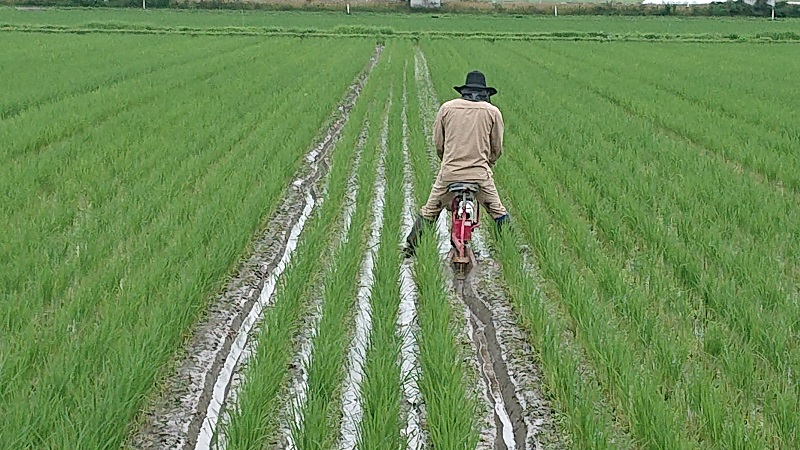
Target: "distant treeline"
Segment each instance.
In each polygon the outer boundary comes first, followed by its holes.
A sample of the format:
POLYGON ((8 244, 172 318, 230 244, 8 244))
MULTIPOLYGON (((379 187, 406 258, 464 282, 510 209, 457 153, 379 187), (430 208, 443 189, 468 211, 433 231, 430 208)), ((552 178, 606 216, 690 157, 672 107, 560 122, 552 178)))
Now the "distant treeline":
MULTIPOLYGON (((772 13, 772 7, 764 0, 756 0, 756 4, 750 5, 741 0, 714 3, 707 5, 651 5, 609 2, 599 3, 563 3, 500 2, 494 3, 470 0, 447 1, 443 0, 442 12, 461 13, 485 13, 543 15, 553 15, 556 7, 559 15, 632 16, 648 16, 769 17, 772 13)), ((262 10, 342 10, 346 0, 262 0, 258 1, 204 0, 147 0, 147 8, 262 10)), ((65 7, 141 7, 143 0, 0 0, 0 4, 22 6, 65 7)), ((416 11, 430 14, 431 10, 411 9, 406 1, 381 0, 366 2, 352 0, 354 10, 378 12, 405 12, 416 11)), ((775 7, 775 16, 779 18, 800 18, 800 5, 790 5, 785 1, 778 1, 775 7)))

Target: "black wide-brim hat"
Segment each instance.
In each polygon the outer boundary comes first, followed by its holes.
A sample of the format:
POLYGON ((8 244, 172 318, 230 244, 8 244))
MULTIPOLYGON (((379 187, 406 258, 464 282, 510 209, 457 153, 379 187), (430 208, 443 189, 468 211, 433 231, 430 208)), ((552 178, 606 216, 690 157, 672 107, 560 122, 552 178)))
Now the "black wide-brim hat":
POLYGON ((460 93, 464 88, 482 89, 486 90, 490 96, 497 94, 497 90, 493 87, 486 86, 485 76, 482 72, 478 71, 473 71, 467 74, 465 84, 461 86, 454 86, 455 90, 460 93))

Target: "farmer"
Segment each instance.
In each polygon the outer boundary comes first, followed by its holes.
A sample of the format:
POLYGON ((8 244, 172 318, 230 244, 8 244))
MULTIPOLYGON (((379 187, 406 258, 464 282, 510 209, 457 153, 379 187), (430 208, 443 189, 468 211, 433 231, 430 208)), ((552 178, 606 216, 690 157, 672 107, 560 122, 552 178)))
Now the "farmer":
POLYGON ((413 255, 419 238, 426 227, 434 224, 442 210, 448 206, 453 197, 448 191, 448 185, 454 182, 470 182, 478 184, 480 188, 477 199, 493 218, 499 230, 510 218, 498 195, 493 178, 492 168, 502 153, 504 125, 500 110, 490 102, 490 97, 498 92, 495 88, 486 86, 484 73, 473 71, 467 74, 465 85, 453 87, 462 97, 445 102, 439 109, 433 127, 433 139, 441 165, 427 202, 422 208, 406 240, 407 244, 405 250, 406 255, 413 255))

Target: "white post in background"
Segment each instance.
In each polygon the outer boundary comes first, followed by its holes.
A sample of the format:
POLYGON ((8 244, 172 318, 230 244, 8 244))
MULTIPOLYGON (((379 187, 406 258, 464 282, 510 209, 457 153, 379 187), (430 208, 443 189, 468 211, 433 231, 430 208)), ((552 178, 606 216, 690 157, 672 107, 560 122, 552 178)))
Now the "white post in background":
POLYGON ((775 7, 773 3, 771 14, 771 20, 775 21, 775 7))
POLYGON ((346 5, 346 14, 349 15, 350 15, 350 5, 348 2, 346 5))
POLYGON ((145 10, 146 8, 146 0, 142 0, 142 9, 145 10))
POLYGON ((558 17, 557 5, 558 4, 554 4, 554 16, 558 17))

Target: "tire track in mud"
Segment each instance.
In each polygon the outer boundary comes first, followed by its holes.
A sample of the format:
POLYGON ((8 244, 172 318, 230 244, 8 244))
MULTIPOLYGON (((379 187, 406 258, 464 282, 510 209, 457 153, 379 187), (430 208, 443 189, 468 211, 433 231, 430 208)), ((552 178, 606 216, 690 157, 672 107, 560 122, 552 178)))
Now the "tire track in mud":
POLYGON ((486 385, 486 400, 493 405, 495 425, 498 431, 495 436, 494 448, 499 449, 505 448, 510 449, 525 448, 525 439, 527 432, 527 427, 522 418, 522 408, 516 396, 516 386, 511 379, 499 345, 491 311, 487 305, 482 300, 470 280, 456 281, 456 285, 463 283, 461 299, 467 306, 469 311, 470 337, 476 346, 481 374, 486 385))
MULTIPOLYGON (((507 449, 527 449, 561 448, 554 425, 553 412, 541 393, 541 380, 532 349, 516 322, 510 303, 498 281, 501 277, 498 263, 493 260, 483 238, 482 230, 477 230, 472 242, 478 264, 463 282, 456 279, 450 266, 445 269, 452 280, 449 287, 460 302, 465 315, 466 329, 474 353, 471 359, 481 377, 477 386, 493 416, 491 429, 482 430, 478 448, 507 449)), ((438 105, 424 54, 418 46, 415 50, 415 77, 418 84, 425 134, 430 137, 430 125, 438 105)), ((446 215, 436 222, 440 256, 445 260, 450 249, 449 222, 446 215)), ((430 147, 432 164, 438 169, 438 162, 430 147)))
POLYGON ((360 395, 361 383, 364 377, 364 371, 372 326, 371 307, 372 286, 374 282, 375 263, 380 245, 384 219, 386 179, 385 172, 385 161, 388 144, 389 111, 392 99, 389 98, 381 134, 380 153, 377 164, 377 175, 374 182, 373 215, 370 227, 370 235, 367 241, 367 248, 361 267, 357 295, 354 336, 348 355, 348 369, 342 391, 342 414, 339 448, 345 450, 355 449, 358 441, 358 433, 363 413, 360 395))
POLYGON ((129 447, 136 449, 210 449, 216 430, 222 405, 231 397, 235 397, 236 373, 252 349, 252 343, 248 345, 249 335, 264 309, 268 306, 279 276, 285 267, 310 214, 324 199, 321 189, 328 170, 330 155, 371 73, 379 61, 383 46, 378 45, 365 68, 356 78, 332 115, 320 140, 305 157, 308 166, 300 170, 274 216, 269 221, 263 234, 256 240, 252 254, 239 268, 222 295, 210 305, 206 316, 195 329, 187 346, 171 376, 165 381, 164 388, 148 407, 141 426, 129 440, 129 447))
MULTIPOLYGON (((227 401, 235 401, 236 389, 241 382, 241 378, 235 378, 238 374, 237 369, 246 362, 254 351, 254 342, 249 341, 250 334, 255 326, 261 319, 266 308, 272 305, 272 296, 275 291, 280 277, 288 265, 291 257, 298 243, 306 221, 316 206, 320 206, 325 197, 317 197, 312 194, 310 185, 305 192, 305 204, 302 212, 297 222, 292 227, 289 238, 282 255, 276 267, 269 275, 264 283, 257 300, 244 318, 228 351, 223 365, 216 378, 207 407, 205 417, 202 421, 194 449, 208 449, 212 446, 218 423, 223 413, 223 407, 227 401)), ((225 448, 224 442, 221 437, 218 441, 218 447, 225 448)), ((194 417, 193 424, 197 422, 198 415, 194 417)))

